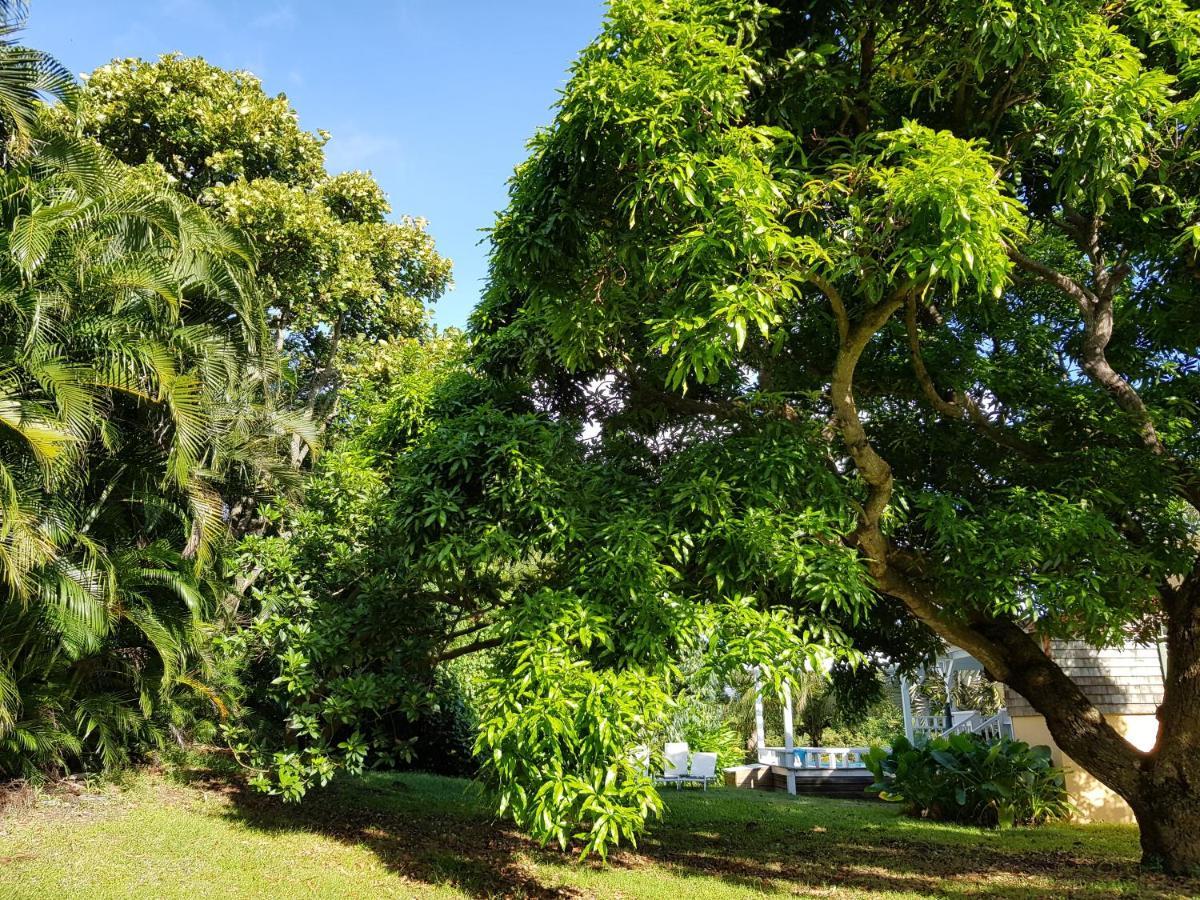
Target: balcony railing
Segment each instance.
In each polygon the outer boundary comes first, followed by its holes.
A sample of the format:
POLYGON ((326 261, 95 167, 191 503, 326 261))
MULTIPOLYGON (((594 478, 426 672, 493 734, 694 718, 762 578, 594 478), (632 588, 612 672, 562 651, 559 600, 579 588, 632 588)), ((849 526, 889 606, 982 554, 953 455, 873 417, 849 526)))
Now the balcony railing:
POLYGON ((791 750, 781 747, 763 747, 758 749, 758 759, 760 764, 780 766, 793 769, 815 770, 864 769, 863 756, 869 752, 870 748, 865 746, 858 747, 796 747, 791 750))

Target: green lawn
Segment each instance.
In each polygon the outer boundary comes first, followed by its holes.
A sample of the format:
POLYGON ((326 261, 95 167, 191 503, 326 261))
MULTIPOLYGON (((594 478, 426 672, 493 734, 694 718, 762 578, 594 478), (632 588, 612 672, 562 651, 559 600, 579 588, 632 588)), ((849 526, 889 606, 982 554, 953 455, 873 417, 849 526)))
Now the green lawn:
POLYGON ((772 895, 826 897, 1025 897, 1196 896, 1200 881, 1182 882, 1138 874, 1136 834, 1131 828, 1093 826, 990 832, 911 821, 880 802, 790 798, 780 794, 727 790, 667 792, 668 814, 637 851, 618 852, 606 867, 535 846, 495 820, 466 781, 419 775, 374 775, 342 783, 295 808, 247 793, 202 770, 139 774, 126 784, 18 798, 0 816, 0 898, 442 897, 519 896, 710 898, 772 895))

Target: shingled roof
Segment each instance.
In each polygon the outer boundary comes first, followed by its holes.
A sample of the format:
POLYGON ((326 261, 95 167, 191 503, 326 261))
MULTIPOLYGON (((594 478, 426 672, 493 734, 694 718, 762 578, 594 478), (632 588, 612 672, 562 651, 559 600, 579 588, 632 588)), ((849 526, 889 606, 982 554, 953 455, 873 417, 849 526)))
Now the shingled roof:
MULTIPOLYGON (((1123 647, 1099 650, 1081 642, 1053 641, 1048 653, 1083 691, 1103 714, 1154 714, 1162 698, 1163 691, 1162 672, 1157 646, 1130 644, 1123 647)), ((1006 687, 1006 703, 1011 716, 1038 715, 1025 698, 1006 687)))

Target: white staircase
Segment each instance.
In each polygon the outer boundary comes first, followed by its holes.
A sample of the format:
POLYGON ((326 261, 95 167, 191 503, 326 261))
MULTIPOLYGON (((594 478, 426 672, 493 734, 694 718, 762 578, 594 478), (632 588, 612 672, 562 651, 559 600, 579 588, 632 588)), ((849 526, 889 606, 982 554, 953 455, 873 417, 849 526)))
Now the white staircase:
POLYGON ((979 735, 989 741, 997 741, 1004 737, 1013 737, 1011 720, 1006 709, 1002 709, 993 715, 985 716, 977 711, 955 711, 950 718, 943 715, 913 715, 913 739, 921 743, 935 736, 948 736, 961 733, 970 733, 979 735))

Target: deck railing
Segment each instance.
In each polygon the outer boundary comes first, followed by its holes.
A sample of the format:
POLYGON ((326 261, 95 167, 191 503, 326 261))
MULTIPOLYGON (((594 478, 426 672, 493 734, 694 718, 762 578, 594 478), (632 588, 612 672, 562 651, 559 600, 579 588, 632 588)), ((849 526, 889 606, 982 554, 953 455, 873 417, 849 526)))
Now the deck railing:
POLYGON ((912 728, 914 737, 919 741, 927 740, 931 737, 945 733, 953 724, 951 718, 943 714, 913 714, 912 719, 912 728))
MULTIPOLYGON (((870 751, 870 747, 824 747, 798 746, 791 749, 767 746, 757 750, 758 763, 765 765, 777 766, 794 770, 819 770, 866 769, 862 758, 870 751)), ((975 733, 989 741, 998 741, 1003 737, 1012 737, 1012 726, 1007 710, 1002 710, 988 718, 977 712, 956 714, 953 723, 947 716, 913 716, 914 731, 922 740, 935 735, 946 735, 960 733, 975 733)))
POLYGON ((813 770, 858 769, 866 768, 862 758, 869 752, 870 748, 865 746, 857 747, 795 747, 790 751, 782 747, 763 747, 758 749, 758 759, 761 764, 781 766, 787 768, 813 770))
POLYGON ((941 733, 941 736, 947 736, 960 733, 972 733, 977 732, 983 721, 983 717, 977 712, 973 712, 971 715, 961 718, 953 725, 941 733))
POLYGON ((941 732, 942 737, 962 733, 971 733, 976 734, 988 741, 995 742, 1006 736, 1011 738, 1012 734, 1011 721, 1005 708, 987 718, 977 711, 958 719, 952 726, 941 732))
POLYGON ((986 740, 995 742, 1000 740, 1004 737, 1012 737, 1012 723, 1006 708, 988 718, 981 721, 975 729, 975 733, 979 734, 986 740))

